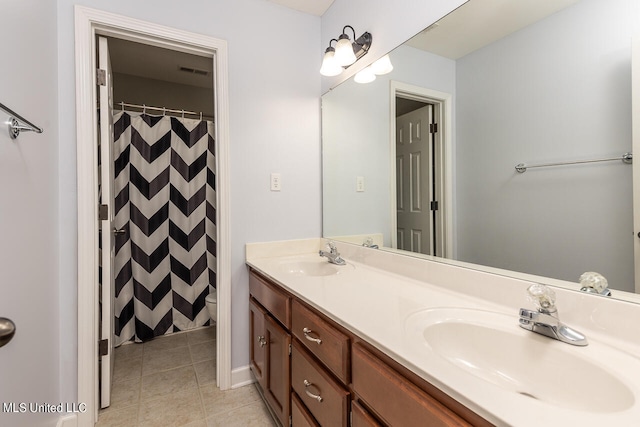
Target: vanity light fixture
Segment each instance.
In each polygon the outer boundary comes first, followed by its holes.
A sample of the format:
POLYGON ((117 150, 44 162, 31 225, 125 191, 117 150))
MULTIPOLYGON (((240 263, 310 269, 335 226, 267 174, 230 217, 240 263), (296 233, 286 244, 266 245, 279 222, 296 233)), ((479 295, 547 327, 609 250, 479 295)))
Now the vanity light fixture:
POLYGON ((376 75, 373 71, 370 65, 362 70, 357 73, 354 78, 355 82, 364 84, 365 83, 369 83, 375 80, 376 79, 376 75))
POLYGON ((320 71, 321 74, 325 76, 335 76, 340 74, 344 69, 337 62, 335 58, 335 48, 331 47, 331 42, 338 40, 334 39, 331 39, 329 47, 326 49, 320 71))
POLYGON ((386 55, 381 58, 377 60, 369 66, 365 68, 356 74, 353 80, 358 83, 369 83, 375 80, 377 75, 383 75, 388 73, 393 70, 393 66, 388 55, 386 55))
POLYGON ((377 75, 382 75, 387 74, 393 70, 393 66, 391 62, 388 54, 382 57, 371 64, 371 68, 373 73, 377 75))
POLYGON ((331 39, 329 47, 326 49, 321 68, 321 74, 327 76, 334 76, 340 74, 343 68, 347 68, 367 53, 371 45, 372 39, 372 35, 367 32, 363 33, 357 40, 355 30, 349 24, 343 28, 342 34, 337 39, 331 39), (351 29, 355 41, 352 42, 350 38, 346 33, 347 28, 351 29), (332 41, 336 41, 336 45, 334 49, 331 45, 332 41))

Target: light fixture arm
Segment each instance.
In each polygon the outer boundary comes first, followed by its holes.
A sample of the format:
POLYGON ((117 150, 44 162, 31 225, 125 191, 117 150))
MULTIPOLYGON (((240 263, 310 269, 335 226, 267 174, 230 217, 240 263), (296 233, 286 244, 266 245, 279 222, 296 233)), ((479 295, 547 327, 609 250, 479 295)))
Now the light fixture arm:
POLYGON ((346 29, 349 28, 350 28, 353 34, 353 38, 354 40, 356 39, 356 35, 355 31, 353 27, 349 25, 345 25, 347 26, 344 26, 342 31, 342 35, 346 35, 346 29))
POLYGON ((343 27, 341 35, 336 39, 331 39, 328 46, 325 51, 325 55, 321 69, 321 74, 327 76, 331 76, 339 74, 339 69, 333 69, 333 59, 335 52, 335 59, 338 65, 345 69, 354 63, 368 52, 372 42, 372 35, 367 32, 363 33, 359 38, 356 38, 356 33, 354 27, 347 25, 343 27), (348 28, 352 31, 354 42, 346 33, 348 28), (330 44, 335 41, 337 46, 335 48, 330 44))

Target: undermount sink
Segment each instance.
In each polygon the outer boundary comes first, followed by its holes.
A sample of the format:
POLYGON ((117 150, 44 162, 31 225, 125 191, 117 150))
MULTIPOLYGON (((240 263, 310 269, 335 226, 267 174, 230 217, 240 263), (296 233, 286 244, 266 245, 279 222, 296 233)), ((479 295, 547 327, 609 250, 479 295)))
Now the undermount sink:
POLYGON ((640 361, 604 344, 591 342, 588 347, 576 347, 524 330, 518 326, 517 317, 494 312, 459 308, 438 308, 417 312, 405 319, 405 327, 410 339, 426 355, 436 355, 436 359, 455 368, 507 391, 559 407, 587 412, 609 413, 623 411, 635 405, 635 394, 619 375, 606 368, 618 363, 631 363, 636 371, 640 368, 640 361))
POLYGON ((353 265, 348 263, 345 265, 336 265, 328 262, 326 259, 319 256, 309 257, 292 259, 280 262, 278 267, 285 273, 297 276, 328 276, 340 274, 353 269, 353 265))

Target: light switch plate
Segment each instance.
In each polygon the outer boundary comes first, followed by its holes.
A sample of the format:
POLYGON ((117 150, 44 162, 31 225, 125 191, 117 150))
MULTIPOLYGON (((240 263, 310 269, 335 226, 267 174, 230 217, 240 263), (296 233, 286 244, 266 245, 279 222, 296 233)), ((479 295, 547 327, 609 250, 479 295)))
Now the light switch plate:
POLYGON ((365 191, 364 178, 363 176, 357 176, 356 179, 356 191, 359 192, 363 192, 365 191))
POLYGON ((270 185, 271 191, 281 191, 281 174, 279 173, 272 173, 270 177, 270 185))

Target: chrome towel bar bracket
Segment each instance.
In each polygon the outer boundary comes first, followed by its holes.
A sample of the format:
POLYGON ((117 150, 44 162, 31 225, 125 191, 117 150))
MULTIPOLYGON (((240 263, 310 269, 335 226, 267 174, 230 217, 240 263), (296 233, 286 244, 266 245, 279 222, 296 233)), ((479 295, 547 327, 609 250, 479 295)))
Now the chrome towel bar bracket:
POLYGON ((16 328, 14 322, 7 318, 0 317, 0 347, 4 346, 12 339, 15 334, 16 328))
POLYGON ((0 103, 0 109, 4 111, 10 115, 8 119, 7 123, 9 134, 11 139, 16 139, 19 135, 21 131, 32 131, 38 133, 43 133, 43 129, 35 125, 12 110, 4 105, 0 103))

